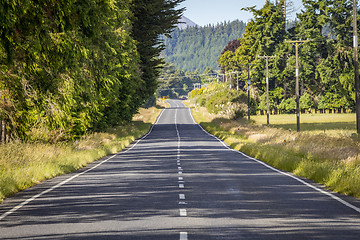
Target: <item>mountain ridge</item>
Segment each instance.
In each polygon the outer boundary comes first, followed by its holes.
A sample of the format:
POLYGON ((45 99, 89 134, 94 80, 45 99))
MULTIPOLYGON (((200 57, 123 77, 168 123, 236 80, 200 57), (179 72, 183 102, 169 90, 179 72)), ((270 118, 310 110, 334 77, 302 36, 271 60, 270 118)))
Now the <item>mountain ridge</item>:
POLYGON ((184 16, 183 15, 180 19, 178 24, 177 25, 178 28, 182 30, 187 28, 190 27, 196 27, 200 26, 188 18, 184 16))

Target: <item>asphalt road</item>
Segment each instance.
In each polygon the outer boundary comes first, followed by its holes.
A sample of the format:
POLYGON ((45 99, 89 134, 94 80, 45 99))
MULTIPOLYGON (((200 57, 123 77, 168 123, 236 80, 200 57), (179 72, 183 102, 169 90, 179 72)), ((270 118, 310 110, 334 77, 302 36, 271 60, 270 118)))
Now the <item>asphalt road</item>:
POLYGON ((178 239, 182 240, 239 239, 288 239, 292 240, 317 239, 360 239, 360 201, 353 198, 341 196, 324 190, 322 186, 317 185, 272 168, 240 153, 229 149, 226 145, 204 131, 193 120, 189 111, 180 101, 170 100, 171 108, 164 110, 150 133, 121 153, 97 161, 81 171, 59 177, 42 183, 5 200, 0 206, 0 239, 140 239, 165 240, 178 239))

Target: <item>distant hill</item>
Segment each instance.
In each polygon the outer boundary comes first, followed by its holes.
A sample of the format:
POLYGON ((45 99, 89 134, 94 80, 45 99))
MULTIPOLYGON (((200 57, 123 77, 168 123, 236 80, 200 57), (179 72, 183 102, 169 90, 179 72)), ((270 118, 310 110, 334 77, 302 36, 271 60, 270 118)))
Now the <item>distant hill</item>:
POLYGON ((188 27, 183 29, 177 28, 172 33, 170 38, 165 37, 164 40, 166 47, 162 54, 166 61, 175 65, 179 69, 193 72, 196 70, 203 72, 207 67, 211 67, 214 69, 219 69, 217 61, 222 51, 229 41, 241 38, 244 32, 246 25, 244 22, 237 20, 232 22, 226 22, 215 25, 210 25, 203 27, 196 26, 194 27, 188 27))
POLYGON ((179 21, 179 24, 176 26, 180 29, 184 29, 188 27, 194 27, 199 26, 191 20, 184 16, 183 15, 179 21))

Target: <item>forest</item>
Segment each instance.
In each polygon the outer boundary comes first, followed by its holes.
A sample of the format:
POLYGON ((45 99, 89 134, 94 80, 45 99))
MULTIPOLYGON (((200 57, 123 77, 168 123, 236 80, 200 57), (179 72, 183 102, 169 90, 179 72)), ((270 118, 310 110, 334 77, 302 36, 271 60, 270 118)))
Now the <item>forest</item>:
MULTIPOLYGON (((269 60, 269 99, 271 113, 293 113, 296 107, 295 98, 295 47, 289 40, 307 40, 298 45, 299 52, 300 106, 302 112, 318 111, 339 112, 354 112, 356 106, 354 72, 352 12, 353 1, 347 0, 303 0, 304 9, 297 15, 298 21, 290 28, 285 29, 284 8, 284 0, 277 5, 268 1, 259 11, 253 7, 245 8, 253 14, 252 20, 247 24, 244 35, 238 42, 238 46, 234 47, 227 46, 220 56, 219 61, 223 74, 235 71, 241 72, 240 77, 247 89, 248 67, 250 63, 251 92, 252 96, 258 100, 258 109, 264 112, 266 108, 266 61, 259 56, 272 56, 269 60)), ((235 44, 231 41, 228 45, 235 44)))
POLYGON ((177 68, 174 64, 170 63, 165 63, 162 70, 161 74, 158 80, 159 85, 156 96, 159 97, 167 96, 171 98, 177 98, 182 95, 184 96, 188 95, 189 92, 194 89, 194 84, 202 83, 203 86, 209 85, 211 82, 215 81, 217 74, 211 67, 207 67, 201 74, 197 69, 193 72, 189 71, 186 72, 177 68))
POLYGON ((244 32, 246 25, 244 22, 237 20, 236 21, 220 23, 216 25, 209 25, 202 27, 189 27, 182 30, 178 28, 174 29, 173 33, 168 37, 164 37, 164 43, 166 46, 162 54, 166 61, 175 65, 179 70, 194 72, 197 70, 202 73, 207 67, 211 67, 213 69, 219 69, 217 61, 222 50, 228 41, 240 38, 244 32))
POLYGON ((0 140, 4 142, 13 139, 53 142, 78 138, 87 131, 103 131, 110 127, 129 121, 142 105, 154 94, 157 87, 157 80, 163 61, 159 56, 165 47, 159 36, 168 36, 177 23, 183 11, 176 7, 184 0, 114 0, 110 1, 96 0, 91 1, 85 0, 22 0, 20 1, 1 1, 0 7, 0 140))

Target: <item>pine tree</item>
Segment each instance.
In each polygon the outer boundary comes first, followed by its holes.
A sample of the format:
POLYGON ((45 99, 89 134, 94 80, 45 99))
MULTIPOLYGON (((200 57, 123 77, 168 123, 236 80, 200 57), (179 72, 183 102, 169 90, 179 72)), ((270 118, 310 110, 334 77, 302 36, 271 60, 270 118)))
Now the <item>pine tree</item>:
POLYGON ((164 59, 159 58, 161 51, 163 51, 165 46, 159 37, 161 34, 168 35, 170 34, 172 30, 178 22, 184 9, 175 9, 183 0, 134 0, 132 5, 133 21, 132 36, 137 42, 137 47, 140 54, 142 77, 145 83, 141 88, 142 94, 144 96, 144 100, 153 95, 157 87, 157 78, 160 73, 160 69, 164 59))

